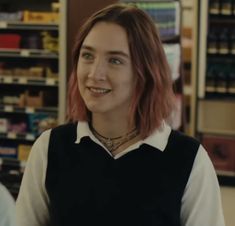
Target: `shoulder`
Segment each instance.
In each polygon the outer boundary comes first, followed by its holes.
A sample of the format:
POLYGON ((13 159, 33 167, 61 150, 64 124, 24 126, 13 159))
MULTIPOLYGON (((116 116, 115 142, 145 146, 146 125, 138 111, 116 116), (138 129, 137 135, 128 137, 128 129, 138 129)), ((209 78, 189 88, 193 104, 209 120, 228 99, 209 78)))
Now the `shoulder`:
POLYGON ((69 123, 61 125, 60 125, 57 127, 56 127, 51 130, 51 136, 54 137, 54 136, 58 138, 63 138, 63 139, 67 137, 76 136, 77 123, 69 123))
POLYGON ((173 165, 178 168, 187 169, 188 175, 190 174, 192 168, 200 147, 200 142, 196 139, 187 135, 183 134, 183 133, 178 131, 172 130, 169 136, 167 145, 164 151, 165 154, 168 158, 172 165, 173 165))
POLYGON ((199 148, 200 142, 195 138, 187 135, 179 131, 173 130, 172 130, 170 135, 169 137, 169 141, 173 143, 177 143, 183 145, 197 146, 197 148, 199 148))
POLYGON ((170 134, 168 139, 168 143, 166 147, 166 150, 176 150, 176 153, 179 154, 192 155, 194 159, 196 155, 200 146, 200 142, 197 139, 187 135, 179 131, 173 130, 172 130, 170 134))

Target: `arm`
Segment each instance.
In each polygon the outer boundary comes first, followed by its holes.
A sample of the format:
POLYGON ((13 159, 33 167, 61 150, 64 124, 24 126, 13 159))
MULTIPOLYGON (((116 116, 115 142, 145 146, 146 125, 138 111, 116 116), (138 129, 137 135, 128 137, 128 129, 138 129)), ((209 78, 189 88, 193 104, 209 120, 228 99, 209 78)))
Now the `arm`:
POLYGON ((15 205, 14 201, 12 197, 5 187, 4 186, 0 184, 0 225, 3 226, 16 226, 15 211, 15 205))
POLYGON ((191 174, 189 179, 182 199, 181 218, 181 224, 184 226, 196 226, 200 225, 213 226, 225 226, 222 208, 220 190, 216 174, 212 164, 204 148, 200 146, 196 157, 194 163, 191 174))
POLYGON ((47 156, 50 133, 50 129, 41 135, 36 141, 33 146, 26 166, 19 193, 16 204, 16 212, 17 222, 19 226, 46 226, 49 221, 49 217, 48 208, 49 202, 45 186, 45 182, 47 163, 47 156))

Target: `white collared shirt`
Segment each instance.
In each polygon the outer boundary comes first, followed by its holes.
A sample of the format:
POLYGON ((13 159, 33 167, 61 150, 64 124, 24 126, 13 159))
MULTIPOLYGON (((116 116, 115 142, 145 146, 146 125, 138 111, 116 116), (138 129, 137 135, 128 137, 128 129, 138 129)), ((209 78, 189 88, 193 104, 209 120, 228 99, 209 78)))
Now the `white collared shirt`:
MULTIPOLYGON (((181 213, 181 226, 225 226, 221 203, 220 190, 214 168, 204 148, 200 145, 198 152, 196 156, 192 170, 182 198, 181 213)), ((45 226, 49 220, 49 199, 46 191, 45 184, 47 164, 47 156, 49 140, 51 130, 47 130, 41 135, 34 144, 31 151, 27 164, 21 186, 19 195, 16 203, 17 213, 17 218, 19 226, 45 226)), ((167 144, 171 129, 167 124, 163 123, 161 129, 157 130, 150 136, 143 140, 139 141, 116 155, 112 158, 117 159, 129 152, 137 148, 144 143, 155 147, 163 152, 167 144)), ((87 123, 85 122, 79 122, 77 126, 77 138, 75 143, 79 143, 82 137, 87 136, 95 142, 100 145, 112 156, 111 154, 91 132, 87 123)))
POLYGON ((5 186, 3 186, 0 182, 0 226, 16 226, 15 209, 15 203, 12 196, 11 195, 8 191, 5 186))

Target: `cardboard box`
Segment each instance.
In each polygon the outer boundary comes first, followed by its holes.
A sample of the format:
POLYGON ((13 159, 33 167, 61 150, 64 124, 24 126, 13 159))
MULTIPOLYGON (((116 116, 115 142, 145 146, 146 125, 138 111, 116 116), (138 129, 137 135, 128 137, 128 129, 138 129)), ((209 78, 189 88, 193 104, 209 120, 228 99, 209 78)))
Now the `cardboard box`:
POLYGON ((203 137, 202 143, 207 151, 213 163, 216 170, 226 171, 235 172, 235 136, 234 138, 219 136, 210 136, 208 135, 203 137))

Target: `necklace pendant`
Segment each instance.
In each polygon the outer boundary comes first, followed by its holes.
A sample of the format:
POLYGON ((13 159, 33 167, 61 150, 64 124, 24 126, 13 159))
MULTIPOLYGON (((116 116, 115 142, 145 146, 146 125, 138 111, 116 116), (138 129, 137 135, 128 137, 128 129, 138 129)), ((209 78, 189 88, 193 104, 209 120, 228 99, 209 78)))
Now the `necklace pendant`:
POLYGON ((113 143, 111 139, 109 139, 106 141, 106 145, 111 148, 113 147, 113 143))

